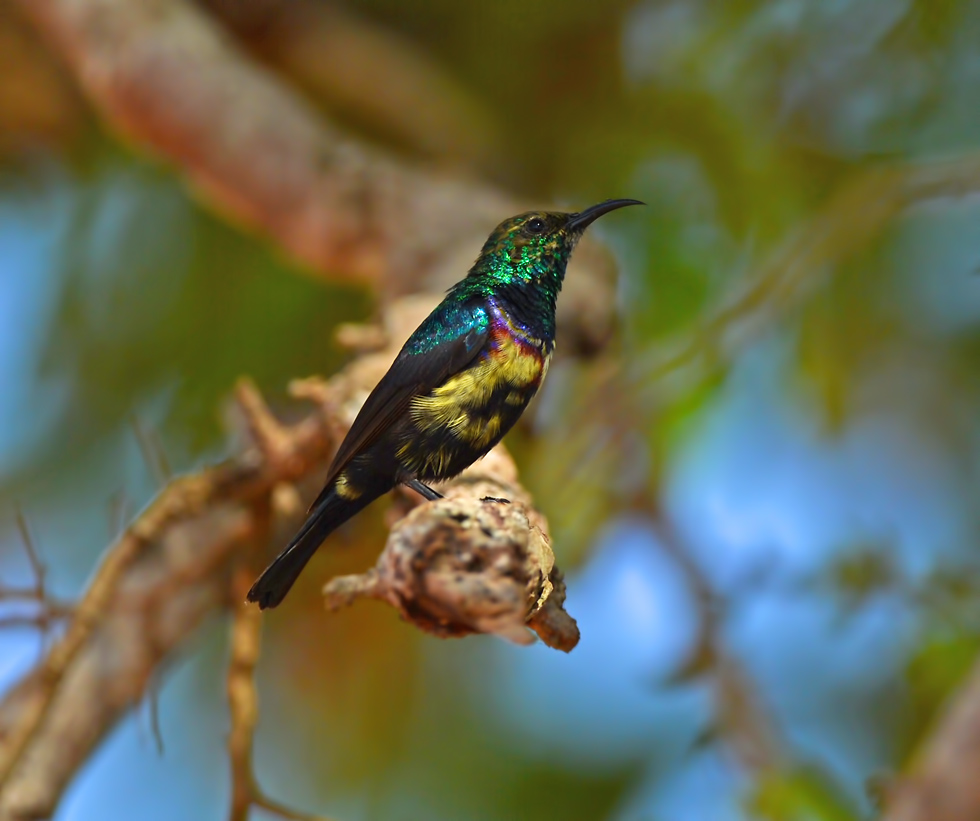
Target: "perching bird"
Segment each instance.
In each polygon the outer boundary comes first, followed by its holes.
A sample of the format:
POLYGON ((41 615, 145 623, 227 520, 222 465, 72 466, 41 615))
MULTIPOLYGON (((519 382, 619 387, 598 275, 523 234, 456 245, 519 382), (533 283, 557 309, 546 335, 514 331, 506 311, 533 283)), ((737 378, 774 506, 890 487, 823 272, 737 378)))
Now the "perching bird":
POLYGON ((518 419, 544 380, 554 347, 556 303, 570 255, 585 229, 597 218, 620 207, 643 204, 633 199, 606 200, 579 213, 529 212, 504 221, 493 231, 468 275, 456 285, 410 337, 386 374, 368 397, 333 460, 326 482, 300 531, 253 585, 246 598, 263 609, 278 606, 326 535, 401 482, 430 500, 442 498, 424 482, 446 480, 458 474, 494 447, 518 419))

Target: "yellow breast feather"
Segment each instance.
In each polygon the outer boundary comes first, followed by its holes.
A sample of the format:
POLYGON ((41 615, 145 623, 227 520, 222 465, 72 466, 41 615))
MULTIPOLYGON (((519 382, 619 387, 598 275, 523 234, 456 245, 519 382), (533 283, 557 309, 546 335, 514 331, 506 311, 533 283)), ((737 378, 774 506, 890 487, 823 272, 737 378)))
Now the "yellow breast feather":
POLYGON ((426 426, 445 426, 457 433, 471 424, 469 409, 480 409, 486 406, 497 389, 508 386, 518 389, 525 389, 540 382, 546 369, 540 357, 528 352, 508 335, 502 338, 495 350, 478 364, 449 379, 427 396, 418 397, 412 401, 410 413, 415 421, 426 426))

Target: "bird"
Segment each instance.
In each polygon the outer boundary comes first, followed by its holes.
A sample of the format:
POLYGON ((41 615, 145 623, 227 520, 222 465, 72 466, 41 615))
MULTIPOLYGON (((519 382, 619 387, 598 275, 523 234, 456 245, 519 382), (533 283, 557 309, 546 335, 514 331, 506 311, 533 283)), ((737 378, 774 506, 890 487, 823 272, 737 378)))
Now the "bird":
POLYGON ((530 211, 505 220, 491 233, 473 266, 408 338, 392 365, 366 399, 328 469, 325 484, 296 535, 253 584, 246 597, 263 609, 279 606, 316 550, 331 532, 381 496, 403 483, 431 501, 442 497, 426 483, 448 480, 488 453, 515 424, 544 380, 555 345, 557 300, 571 253, 587 227, 600 217, 616 209, 645 203, 631 199, 609 199, 578 212, 530 211))

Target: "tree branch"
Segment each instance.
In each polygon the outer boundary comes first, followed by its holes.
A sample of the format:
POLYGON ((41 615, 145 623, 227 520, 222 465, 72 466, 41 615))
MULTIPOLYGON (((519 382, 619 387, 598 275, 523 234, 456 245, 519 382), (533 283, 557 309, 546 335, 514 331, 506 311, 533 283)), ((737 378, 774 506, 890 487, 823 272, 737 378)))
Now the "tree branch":
MULTIPOLYGON (((293 393, 316 400, 318 411, 289 428, 274 419, 253 387, 244 382, 238 389, 239 409, 254 446, 222 465, 174 479, 108 550, 102 564, 70 620, 66 632, 35 670, 0 701, 0 821, 51 816, 67 783, 115 722, 144 696, 153 677, 207 615, 227 606, 232 569, 251 555, 260 563, 281 544, 267 544, 268 516, 294 515, 299 507, 295 494, 284 489, 322 469, 336 442, 351 423, 362 401, 391 363, 405 335, 427 314, 437 297, 433 295, 395 301, 387 308, 384 332, 364 335, 387 341, 383 349, 363 354, 327 382, 298 382, 293 393)), ((516 543, 531 544, 543 538, 542 517, 528 506, 522 506, 523 520, 510 535, 516 543)), ((484 486, 463 479, 460 493, 476 504, 484 486)), ((528 499, 513 473, 506 487, 515 499, 528 499)), ((542 606, 549 597, 542 595, 554 575, 547 566, 540 580, 542 606)), ((413 520, 424 523, 434 506, 426 506, 413 520)), ((549 612, 561 599, 555 595, 549 612)))
POLYGON ((26 606, 31 612, 16 612, 0 616, 0 629, 30 628, 39 630, 45 638, 52 627, 57 623, 70 617, 74 611, 73 605, 54 599, 49 593, 46 586, 46 566, 40 557, 31 534, 26 517, 20 507, 16 506, 16 522, 30 567, 34 583, 31 587, 8 587, 0 584, 0 604, 13 604, 15 610, 19 611, 26 606))
MULTIPOLYGON (((405 166, 344 136, 280 82, 248 60, 203 12, 184 0, 18 0, 67 62, 97 110, 130 138, 174 163, 208 202, 241 223, 264 234, 323 277, 368 285, 384 296, 439 289, 461 275, 494 223, 525 206, 492 188, 405 166)), ((174 480, 111 547, 63 635, 38 668, 0 701, 0 821, 50 816, 66 784, 115 722, 143 696, 152 677, 207 615, 225 607, 234 561, 263 545, 263 508, 297 507, 289 485, 318 471, 363 399, 390 363, 395 346, 409 334, 433 302, 429 299, 393 301, 385 311, 387 348, 362 356, 323 386, 308 384, 297 389, 319 397, 319 411, 292 428, 278 425, 247 385, 239 390, 239 402, 255 445, 223 465, 174 480)), ((733 324, 799 284, 803 277, 861 247, 908 204, 980 187, 980 162, 967 161, 902 167, 846 192, 773 258, 759 283, 720 314, 668 370, 713 346, 733 324)), ((610 260, 586 241, 578 253, 561 306, 562 347, 592 351, 607 338, 614 312, 610 260)), ((453 516, 457 502, 469 506, 461 525, 501 512, 472 493, 418 511, 391 536, 393 540, 433 539, 453 516)), ((972 761, 955 727, 978 722, 964 700, 938 732, 921 773, 924 781, 952 749, 964 761, 972 761)), ((437 629, 486 629, 486 614, 460 613, 425 609, 420 620, 437 629)), ((527 555, 537 515, 525 505, 514 504, 507 527, 517 527, 527 555), (518 511, 522 509, 527 533, 520 534, 518 511)), ((935 781, 951 791, 967 789, 963 774, 976 771, 974 763, 935 781)), ((548 570, 538 576, 554 585, 549 601, 560 603, 560 585, 548 570)), ((914 800, 898 798, 895 813, 914 800)), ((246 639, 255 625, 241 622, 246 639)), ((403 597, 394 602, 410 617, 403 597)), ((389 541, 391 553, 407 551, 389 541)), ((893 815, 902 821, 927 816, 893 815)), ((254 663, 243 649, 242 665, 254 663)))
POLYGON ((569 653, 579 641, 579 630, 574 620, 563 609, 565 590, 562 575, 556 566, 545 518, 532 507, 529 495, 518 483, 515 464, 501 445, 442 489, 446 497, 416 509, 396 521, 375 567, 366 573, 335 578, 323 589, 328 607, 335 609, 362 597, 382 599, 398 609, 404 619, 420 629, 441 637, 457 637, 477 633, 491 633, 521 645, 534 642, 529 627, 549 646, 569 653))
POLYGON ((421 45, 371 20, 362 19, 348 6, 316 0, 198 0, 245 43, 250 51, 286 74, 332 109, 441 163, 454 162, 480 167, 499 155, 502 138, 493 115, 421 45))
MULTIPOLYGON (((345 136, 291 90, 240 52, 235 43, 200 8, 183 0, 17 0, 71 67, 92 102, 109 122, 137 143, 174 162, 206 200, 235 221, 268 235, 286 251, 325 278, 370 285, 379 296, 443 290, 467 270, 490 230, 502 219, 528 206, 486 185, 400 163, 345 136)), ((591 352, 608 339, 614 315, 613 267, 609 255, 587 237, 576 255, 559 312, 564 348, 591 352)))
POLYGON ((968 679, 952 700, 930 738, 910 776, 900 778, 895 785, 886 791, 887 806, 881 821, 962 821, 980 818, 980 782, 977 777, 980 766, 980 661, 977 661, 968 679))
POLYGON ((245 596, 254 576, 254 571, 247 562, 242 562, 234 573, 231 586, 233 612, 230 647, 230 658, 227 676, 227 690, 231 727, 228 738, 229 759, 232 773, 232 797, 229 817, 231 821, 246 821, 251 807, 259 807, 290 821, 328 821, 321 818, 294 810, 267 797, 258 786, 253 767, 252 749, 256 724, 258 719, 258 701, 254 676, 260 653, 262 618, 261 610, 245 602, 245 596))
POLYGON ((318 468, 330 451, 329 428, 315 415, 290 428, 290 452, 274 462, 253 449, 225 464, 173 480, 107 551, 104 560, 76 609, 64 636, 56 642, 39 667, 0 701, 0 820, 49 817, 69 779, 117 719, 143 696, 153 674, 181 644, 206 615, 227 603, 228 567, 234 556, 254 544, 256 507, 281 483, 292 481, 318 468))

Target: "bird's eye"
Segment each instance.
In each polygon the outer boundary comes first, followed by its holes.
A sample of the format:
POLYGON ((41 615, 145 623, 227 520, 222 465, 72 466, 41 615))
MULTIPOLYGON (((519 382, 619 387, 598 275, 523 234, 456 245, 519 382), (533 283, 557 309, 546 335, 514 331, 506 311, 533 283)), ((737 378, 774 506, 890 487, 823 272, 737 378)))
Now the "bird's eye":
POLYGON ((527 233, 536 235, 543 233, 546 227, 545 220, 539 217, 534 217, 526 222, 525 229, 527 233))

